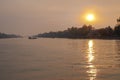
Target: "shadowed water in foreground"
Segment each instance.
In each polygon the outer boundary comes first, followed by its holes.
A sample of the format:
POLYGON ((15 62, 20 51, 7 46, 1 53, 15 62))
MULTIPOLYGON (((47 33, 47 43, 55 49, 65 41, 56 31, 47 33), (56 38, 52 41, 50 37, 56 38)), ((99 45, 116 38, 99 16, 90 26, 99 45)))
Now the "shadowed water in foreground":
POLYGON ((53 39, 45 38, 42 38, 34 40, 24 39, 4 39, 0 40, 0 80, 120 80, 120 40, 100 40, 76 39, 53 39))

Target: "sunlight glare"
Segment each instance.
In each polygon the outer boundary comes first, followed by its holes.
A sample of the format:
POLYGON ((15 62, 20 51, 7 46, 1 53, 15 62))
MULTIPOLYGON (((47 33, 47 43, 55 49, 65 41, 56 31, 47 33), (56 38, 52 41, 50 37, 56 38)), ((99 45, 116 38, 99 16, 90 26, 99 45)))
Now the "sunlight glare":
POLYGON ((88 48, 89 46, 88 50, 89 54, 88 55, 88 62, 92 62, 94 59, 93 52, 94 54, 93 47, 93 41, 91 39, 88 43, 88 48))
POLYGON ((95 80, 97 75, 97 71, 96 67, 93 63, 92 61, 94 60, 94 54, 93 56, 94 52, 94 45, 93 40, 89 40, 88 43, 88 64, 90 64, 86 67, 90 69, 87 71, 89 78, 89 80, 95 80))
POLYGON ((94 14, 90 13, 92 14, 87 14, 86 16, 86 20, 89 21, 94 21, 95 19, 95 18, 94 14))

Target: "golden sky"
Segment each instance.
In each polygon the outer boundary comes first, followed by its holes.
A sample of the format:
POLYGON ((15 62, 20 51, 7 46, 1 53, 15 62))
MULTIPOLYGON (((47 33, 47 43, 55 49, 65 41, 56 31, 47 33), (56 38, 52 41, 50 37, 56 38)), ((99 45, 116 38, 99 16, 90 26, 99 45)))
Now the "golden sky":
POLYGON ((84 24, 92 24, 97 28, 105 27, 111 25, 113 28, 116 23, 116 17, 117 19, 120 15, 120 0, 0 0, 0 32, 13 33, 18 34, 22 34, 24 35, 41 33, 42 32, 55 31, 67 29, 68 27, 75 26, 81 26, 84 24), (95 15, 96 20, 94 22, 90 23, 87 22, 83 17, 85 14, 93 12, 95 15))

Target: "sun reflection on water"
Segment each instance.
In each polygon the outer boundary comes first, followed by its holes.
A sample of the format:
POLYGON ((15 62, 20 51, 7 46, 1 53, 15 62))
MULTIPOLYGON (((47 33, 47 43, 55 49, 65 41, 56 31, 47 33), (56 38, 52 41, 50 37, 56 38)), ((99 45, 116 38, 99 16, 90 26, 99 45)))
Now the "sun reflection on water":
POLYGON ((97 75, 97 70, 94 64, 93 63, 93 62, 95 58, 94 53, 95 53, 94 50, 94 44, 93 40, 89 40, 88 43, 88 52, 87 50, 88 56, 88 67, 87 65, 88 71, 87 72, 90 80, 95 80, 97 75))
POLYGON ((91 39, 88 43, 88 62, 91 63, 94 59, 93 52, 94 54, 93 45, 93 41, 91 39))

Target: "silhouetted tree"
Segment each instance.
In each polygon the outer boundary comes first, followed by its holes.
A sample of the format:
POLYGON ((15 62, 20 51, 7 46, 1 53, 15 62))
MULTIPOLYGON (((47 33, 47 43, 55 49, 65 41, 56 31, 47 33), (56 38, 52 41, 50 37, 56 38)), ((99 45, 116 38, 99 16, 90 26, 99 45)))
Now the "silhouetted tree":
POLYGON ((22 37, 17 35, 12 34, 8 34, 2 33, 0 31, 0 38, 15 38, 22 37))
POLYGON ((103 36, 104 38, 107 37, 112 37, 113 36, 113 32, 114 32, 112 28, 109 26, 105 28, 101 28, 96 31, 99 32, 99 33, 102 39, 103 36))
POLYGON ((89 26, 85 25, 81 26, 83 27, 72 27, 67 29, 67 30, 55 32, 52 32, 40 34, 36 35, 39 37, 44 37, 59 38, 107 38, 107 39, 111 38, 115 38, 119 39, 120 37, 120 26, 119 21, 120 23, 120 18, 118 19, 117 20, 118 23, 117 26, 116 25, 114 29, 113 29, 109 26, 104 28, 96 29, 93 28, 92 25, 87 25, 89 26))
POLYGON ((118 26, 115 26, 114 31, 114 33, 115 35, 120 37, 120 25, 116 25, 118 26))

